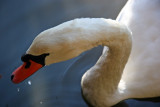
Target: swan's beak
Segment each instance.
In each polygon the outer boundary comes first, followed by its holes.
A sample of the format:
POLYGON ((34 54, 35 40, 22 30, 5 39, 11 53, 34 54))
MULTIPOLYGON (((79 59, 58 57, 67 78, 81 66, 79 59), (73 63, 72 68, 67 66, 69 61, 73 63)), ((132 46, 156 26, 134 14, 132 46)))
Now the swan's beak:
POLYGON ((17 84, 18 83, 22 82, 24 80, 30 76, 38 70, 44 66, 40 64, 31 60, 29 60, 30 63, 28 67, 26 67, 27 65, 27 63, 25 62, 12 73, 11 78, 12 82, 17 84))

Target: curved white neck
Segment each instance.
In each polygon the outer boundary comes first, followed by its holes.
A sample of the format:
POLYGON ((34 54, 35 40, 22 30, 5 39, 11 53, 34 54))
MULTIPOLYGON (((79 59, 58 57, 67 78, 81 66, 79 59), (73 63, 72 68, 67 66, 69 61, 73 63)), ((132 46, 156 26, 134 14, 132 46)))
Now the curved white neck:
MULTIPOLYGON (((124 96, 119 94, 121 94, 121 89, 119 89, 118 85, 120 81, 123 70, 130 54, 132 42, 131 43, 131 38, 130 33, 127 28, 122 25, 114 26, 111 25, 108 31, 108 34, 105 35, 104 33, 103 38, 101 41, 101 37, 97 38, 97 41, 91 41, 97 45, 99 45, 101 44, 108 47, 105 47, 103 53, 95 65, 90 69, 83 75, 81 83, 83 92, 83 94, 90 103, 95 105, 97 106, 111 105, 116 103, 123 99, 119 97, 123 97, 124 96), (101 105, 96 105, 97 104, 103 104, 101 105)), ((92 45, 90 46, 95 46, 93 45, 92 45)))
MULTIPOLYGON (((50 53, 50 55, 46 57, 45 62, 46 65, 53 64, 51 63, 59 62, 70 59, 77 56, 83 52, 99 45, 107 46, 109 47, 109 51, 104 50, 103 54, 97 62, 95 66, 88 70, 84 75, 81 82, 83 94, 90 103, 96 105, 93 103, 100 104, 108 104, 113 102, 111 101, 118 101, 112 99, 114 95, 119 94, 118 89, 118 84, 121 78, 122 73, 125 65, 128 59, 131 49, 131 33, 125 25, 121 24, 116 21, 99 18, 84 18, 82 19, 77 19, 70 21, 64 23, 53 28, 47 30, 38 35, 31 46, 28 50, 27 53, 34 55, 38 55, 44 53, 50 53), (104 101, 103 103, 100 101, 104 101)), ((97 106, 103 107, 101 105, 97 106)))

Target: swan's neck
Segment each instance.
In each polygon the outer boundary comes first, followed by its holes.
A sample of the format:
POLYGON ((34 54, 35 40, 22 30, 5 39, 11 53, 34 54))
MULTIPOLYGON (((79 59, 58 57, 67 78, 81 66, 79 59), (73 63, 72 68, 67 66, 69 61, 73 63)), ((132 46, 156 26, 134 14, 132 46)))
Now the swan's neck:
POLYGON ((103 53, 95 65, 90 69, 83 75, 81 83, 82 87, 83 94, 87 101, 95 106, 95 105, 98 107, 109 106, 118 102, 122 99, 123 95, 120 95, 123 90, 118 87, 121 77, 124 68, 130 54, 131 48, 131 38, 129 33, 126 29, 122 28, 124 29, 118 29, 123 32, 121 32, 110 35, 105 35, 105 38, 104 36, 103 41, 97 39, 97 41, 101 41, 101 43, 97 43, 97 45, 102 44, 106 46, 103 51, 103 53))
MULTIPOLYGON (((28 53, 33 55, 41 53, 49 53, 51 54, 45 58, 45 64, 48 65, 57 62, 63 61, 77 56, 81 53, 96 46, 100 45, 107 46, 110 50, 105 50, 95 66, 94 66, 85 73, 81 80, 83 94, 88 101, 95 106, 98 107, 108 106, 112 101, 118 101, 112 96, 117 95, 118 91, 118 84, 120 80, 124 67, 128 59, 130 53, 131 47, 131 36, 130 32, 127 27, 115 21, 101 18, 94 18, 92 19, 87 18, 83 19, 78 19, 71 21, 67 22, 56 27, 43 32, 38 36, 36 38, 31 46, 28 51, 28 53), (41 45, 37 45, 40 41, 41 45), (101 105, 95 105, 97 104, 103 104, 101 105), (40 48, 36 47, 39 46, 40 48)), ((118 97, 114 97, 117 98, 120 96, 116 96, 118 97)))

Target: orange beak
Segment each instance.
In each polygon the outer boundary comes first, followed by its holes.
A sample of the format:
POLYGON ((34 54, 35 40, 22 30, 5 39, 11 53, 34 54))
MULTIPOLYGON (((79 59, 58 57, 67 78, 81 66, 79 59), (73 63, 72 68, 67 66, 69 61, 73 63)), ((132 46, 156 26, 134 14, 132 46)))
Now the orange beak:
POLYGON ((22 82, 24 80, 30 76, 38 70, 44 66, 31 60, 29 60, 30 64, 29 68, 28 66, 27 68, 26 65, 28 63, 25 62, 12 73, 11 78, 12 82, 17 84, 18 83, 22 82))

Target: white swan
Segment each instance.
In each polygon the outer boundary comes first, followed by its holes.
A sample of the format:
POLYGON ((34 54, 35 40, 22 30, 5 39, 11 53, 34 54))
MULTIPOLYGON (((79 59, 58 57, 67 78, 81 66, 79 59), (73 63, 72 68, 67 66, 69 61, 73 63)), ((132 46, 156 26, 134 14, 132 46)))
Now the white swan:
POLYGON ((130 54, 132 42, 131 41, 131 33, 125 25, 120 23, 116 21, 99 18, 91 18, 93 19, 86 18, 81 19, 77 19, 63 23, 63 24, 47 30, 39 34, 35 39, 30 47, 22 58, 25 63, 12 73, 12 80, 14 83, 18 83, 22 81, 26 78, 45 65, 47 65, 58 62, 70 59, 77 56, 81 53, 96 46, 101 45, 107 46, 109 48, 105 48, 102 55, 94 66, 90 69, 83 75, 81 83, 82 89, 83 94, 86 100, 92 105, 96 107, 104 107, 113 105, 124 99, 128 98, 128 92, 124 92, 123 85, 118 85, 124 68, 130 54))
POLYGON ((131 55, 125 68, 123 73, 122 80, 125 84, 127 90, 134 92, 134 94, 130 95, 132 99, 133 98, 155 97, 160 96, 160 59, 159 61, 160 55, 160 32, 159 27, 160 29, 160 23, 159 19, 160 15, 160 1, 158 0, 129 0, 122 10, 117 19, 119 21, 127 25, 131 30, 133 34, 133 46, 132 50, 131 55))
POLYGON ((102 55, 98 61, 95 66, 88 70, 84 75, 82 79, 82 86, 83 94, 87 101, 91 104, 97 107, 110 106, 115 104, 122 100, 129 98, 138 98, 153 97, 160 96, 160 84, 159 86, 160 78, 160 60, 156 60, 160 58, 160 35, 159 37, 160 31, 157 29, 160 28, 159 13, 160 8, 158 0, 150 1, 152 0, 129 0, 121 12, 117 19, 119 21, 129 26, 133 33, 133 47, 131 55, 122 75, 123 68, 126 62, 129 55, 131 46, 130 42, 130 34, 125 26, 113 21, 104 19, 78 19, 64 23, 54 28, 52 28, 41 33, 34 41, 31 46, 28 50, 26 55, 22 57, 24 64, 15 71, 12 76, 12 82, 18 83, 22 81, 43 66, 69 59, 78 55, 82 52, 87 50, 95 46, 100 45, 106 45, 110 48, 105 47, 102 55), (125 38, 129 45, 123 44, 125 38))

